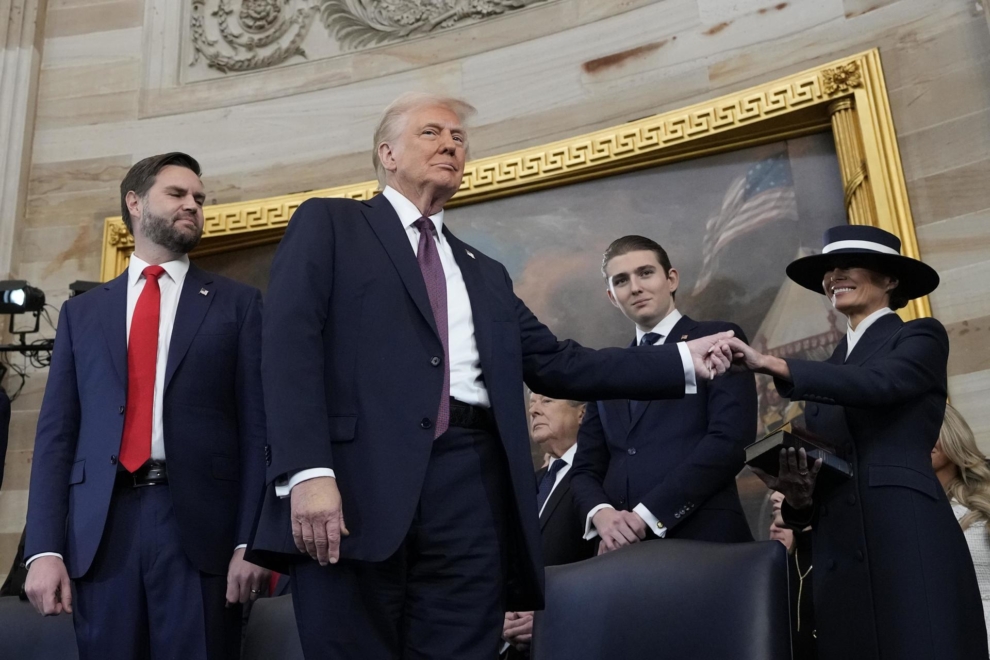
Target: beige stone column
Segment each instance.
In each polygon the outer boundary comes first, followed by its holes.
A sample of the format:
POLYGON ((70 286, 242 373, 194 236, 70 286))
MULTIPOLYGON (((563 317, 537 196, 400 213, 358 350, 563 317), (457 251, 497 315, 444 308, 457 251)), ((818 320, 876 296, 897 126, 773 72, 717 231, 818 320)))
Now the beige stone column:
POLYGON ((44 39, 44 26, 47 0, 0 0, 0 277, 7 278, 14 266, 14 251, 17 229, 23 218, 33 139, 37 89, 44 39))
POLYGON ((873 199, 871 187, 866 184, 868 176, 862 140, 856 119, 853 97, 846 97, 833 102, 829 107, 833 130, 833 135, 844 188, 845 203, 850 223, 852 224, 877 226, 876 217, 876 207, 873 199))

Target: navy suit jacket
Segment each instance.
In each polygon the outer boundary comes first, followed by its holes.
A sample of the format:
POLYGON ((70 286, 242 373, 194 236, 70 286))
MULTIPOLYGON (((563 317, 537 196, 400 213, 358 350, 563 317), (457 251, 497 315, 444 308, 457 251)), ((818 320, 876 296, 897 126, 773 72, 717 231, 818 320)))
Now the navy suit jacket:
POLYGON ((827 362, 787 359, 791 381, 775 381, 781 396, 806 401, 805 417, 808 429, 827 441, 853 466, 854 477, 831 488, 815 488, 813 509, 797 512, 784 503, 784 521, 793 526, 812 525, 814 597, 818 654, 821 659, 876 658, 962 660, 989 657, 980 593, 967 542, 931 465, 931 452, 939 436, 946 402, 949 343, 945 329, 936 319, 926 318, 904 323, 895 313, 878 318, 865 332, 847 358, 847 340, 843 339, 827 362))
MULTIPOLYGON (((628 400, 603 401, 589 405, 579 432, 577 451, 572 469, 572 486, 583 520, 595 506, 606 502, 620 510, 630 510, 641 502, 667 527, 666 537, 728 542, 753 540, 739 500, 735 477, 744 465, 744 447, 754 441, 756 432, 757 399, 754 375, 743 371, 698 383, 698 393, 676 401, 640 402, 632 419, 628 400)), ((721 322, 697 322, 684 315, 671 329, 669 344, 730 330, 745 341, 745 336, 737 325, 721 322)))
MULTIPOLYGON (((192 563, 206 573, 225 575, 235 546, 249 540, 264 486, 264 415, 260 380, 261 298, 257 289, 208 273, 191 264, 181 291, 170 342, 163 403, 163 429, 169 485, 182 546, 192 563)), ((127 393, 127 349, 126 326, 127 272, 115 279, 65 303, 60 314, 55 345, 36 435, 28 509, 25 557, 48 551, 63 554, 70 577, 79 578, 89 569, 102 537, 117 471, 127 393)))
MULTIPOLYGON (((273 262, 263 324, 264 344, 262 365, 270 447, 269 482, 296 470, 318 467, 334 468, 349 532, 340 545, 343 558, 382 562, 397 550, 411 526, 429 460, 443 379, 441 344, 420 269, 404 228, 388 200, 380 195, 371 200, 313 199, 302 204, 293 216, 273 262)), ((523 385, 553 397, 583 400, 613 396, 652 398, 683 396, 683 367, 675 347, 591 350, 570 341, 559 341, 515 295, 505 267, 457 239, 445 225, 443 230, 462 274, 469 295, 482 372, 507 462, 516 515, 509 583, 510 609, 533 609, 541 604, 543 572, 523 385)), ((251 557, 286 573, 288 561, 303 559, 291 539, 290 498, 278 499, 271 485, 267 491, 251 557)))
MULTIPOLYGON (((571 482, 573 466, 564 476, 551 493, 539 517, 541 531, 544 563, 546 567, 572 563, 593 557, 598 543, 584 540, 584 520, 581 516, 574 499, 571 482)), ((540 483, 548 468, 542 468, 536 472, 536 482, 540 483)))

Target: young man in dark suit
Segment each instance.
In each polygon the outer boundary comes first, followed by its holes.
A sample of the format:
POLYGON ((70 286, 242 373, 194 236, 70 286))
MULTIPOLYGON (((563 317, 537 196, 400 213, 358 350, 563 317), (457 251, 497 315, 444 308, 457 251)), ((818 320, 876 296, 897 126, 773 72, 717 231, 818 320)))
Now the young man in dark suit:
POLYGON ((583 400, 616 396, 682 397, 714 369, 722 372, 728 357, 708 351, 717 338, 636 351, 620 349, 590 350, 570 341, 559 341, 514 293, 505 267, 453 235, 444 219, 444 206, 462 185, 468 140, 464 120, 473 108, 461 101, 420 94, 403 96, 386 109, 375 135, 373 156, 383 193, 369 200, 311 199, 297 208, 273 261, 264 321, 263 379, 270 447, 269 487, 251 550, 279 572, 290 571, 302 647, 308 658, 488 660, 497 652, 505 611, 532 610, 542 605, 543 570, 539 524, 533 498, 535 487, 522 393, 524 382, 549 395, 583 400))
MULTIPOLYGON (((698 395, 675 401, 633 401, 618 399, 589 404, 581 429, 570 483, 585 522, 585 538, 601 537, 599 554, 650 538, 680 538, 725 542, 752 541, 752 537, 739 500, 735 479, 744 462, 743 448, 755 439, 757 403, 754 377, 745 373, 732 373, 713 382, 699 383, 698 395)), ((625 236, 613 242, 604 254, 602 271, 606 279, 608 300, 636 325, 636 346, 671 344, 730 329, 743 339, 741 328, 728 322, 697 322, 676 311, 675 299, 680 277, 662 246, 642 236, 625 236)))
MULTIPOLYGON (((578 430, 586 408, 586 403, 571 400, 557 399, 531 392, 529 399, 530 436, 534 443, 550 457, 548 464, 536 472, 538 508, 545 566, 563 565, 587 559, 594 555, 595 544, 583 538, 583 522, 573 498, 570 485, 570 468, 574 461, 578 430)), ((529 647, 532 635, 533 611, 506 612, 503 628, 504 649, 502 654, 510 660, 529 657, 529 647)))
POLYGON ((187 256, 202 236, 204 195, 198 162, 186 154, 170 153, 144 159, 133 166, 121 184, 122 216, 136 243, 127 271, 104 285, 66 302, 61 309, 54 351, 36 436, 24 552, 30 565, 25 588, 32 603, 44 615, 72 612, 80 657, 103 660, 144 658, 223 659, 240 657, 240 605, 259 596, 269 572, 243 559, 263 491, 265 430, 260 374, 261 298, 258 290, 198 269, 187 256))

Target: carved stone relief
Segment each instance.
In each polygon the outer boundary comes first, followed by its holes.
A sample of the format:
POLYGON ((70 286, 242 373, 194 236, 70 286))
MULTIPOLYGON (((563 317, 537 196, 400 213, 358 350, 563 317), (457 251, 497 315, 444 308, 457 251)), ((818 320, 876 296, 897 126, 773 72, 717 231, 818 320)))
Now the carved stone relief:
POLYGON ((189 26, 193 51, 190 67, 205 62, 206 66, 222 73, 252 71, 273 67, 297 58, 308 58, 303 45, 317 17, 325 32, 309 41, 320 51, 320 57, 326 57, 417 37, 461 25, 475 22, 553 0, 192 0, 189 26))

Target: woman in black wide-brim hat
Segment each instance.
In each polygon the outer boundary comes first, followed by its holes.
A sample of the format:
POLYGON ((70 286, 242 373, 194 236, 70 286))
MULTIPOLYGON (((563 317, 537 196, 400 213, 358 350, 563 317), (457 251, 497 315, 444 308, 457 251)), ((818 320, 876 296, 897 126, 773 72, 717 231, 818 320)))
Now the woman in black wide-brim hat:
POLYGON ((904 323, 894 311, 937 288, 938 274, 924 263, 900 255, 899 238, 878 228, 845 225, 826 231, 824 253, 799 259, 787 266, 787 275, 799 284, 830 299, 835 309, 848 317, 848 332, 827 362, 767 357, 736 339, 726 341, 736 364, 774 377, 780 395, 805 402, 807 430, 829 442, 853 467, 854 477, 834 487, 813 490, 819 464, 808 465, 803 452, 782 451, 779 477, 761 476, 771 488, 785 492, 784 520, 795 529, 813 525, 814 601, 819 659, 830 660, 869 659, 988 659, 987 637, 975 572, 964 537, 931 466, 931 451, 939 435, 947 396, 946 373, 949 343, 944 327, 931 317, 904 323))

